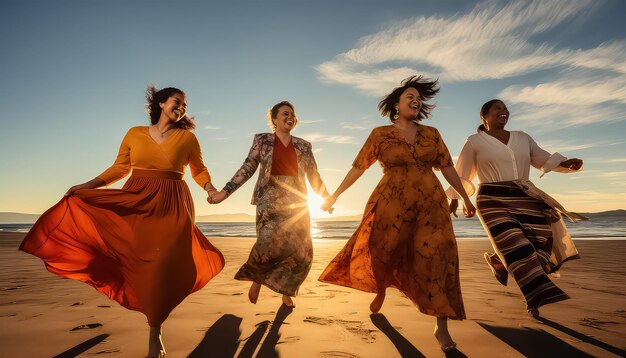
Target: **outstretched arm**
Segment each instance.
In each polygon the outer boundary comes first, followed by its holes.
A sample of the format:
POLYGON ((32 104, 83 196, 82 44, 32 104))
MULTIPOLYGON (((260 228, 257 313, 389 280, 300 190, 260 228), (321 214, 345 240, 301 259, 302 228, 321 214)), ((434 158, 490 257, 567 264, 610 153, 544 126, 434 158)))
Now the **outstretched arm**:
POLYGON ((327 197, 322 207, 322 210, 332 211, 332 207, 340 195, 346 190, 360 178, 364 172, 364 170, 359 169, 352 167, 345 177, 340 185, 331 196, 327 197))

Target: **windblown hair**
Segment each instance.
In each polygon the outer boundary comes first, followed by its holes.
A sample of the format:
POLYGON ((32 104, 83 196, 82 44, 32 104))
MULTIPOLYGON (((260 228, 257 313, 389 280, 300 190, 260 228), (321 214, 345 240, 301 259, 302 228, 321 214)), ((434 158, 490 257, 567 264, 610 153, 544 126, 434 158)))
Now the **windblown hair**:
POLYGON ((295 108, 289 101, 281 101, 273 106, 268 110, 267 117, 269 127, 274 131, 275 131, 276 127, 274 123, 273 124, 273 119, 276 119, 279 109, 283 106, 287 106, 291 108, 294 112, 294 128, 296 127, 298 123, 298 119, 295 108))
POLYGON ((435 108, 435 104, 427 104, 426 102, 434 97, 439 91, 438 80, 431 80, 420 75, 414 75, 403 80, 400 87, 396 87, 393 91, 382 99, 379 104, 378 108, 382 116, 388 116, 392 122, 397 111, 395 107, 404 91, 409 88, 415 88, 418 92, 422 103, 419 114, 414 120, 420 121, 429 117, 431 111, 435 108))
POLYGON ((485 115, 489 112, 490 108, 497 102, 501 102, 501 100, 497 99, 493 99, 483 104, 480 111, 480 117, 483 123, 483 124, 479 125, 477 129, 478 132, 483 131, 487 131, 487 124, 485 119, 485 115))
MULTIPOLYGON (((162 110, 159 104, 167 101, 167 99, 175 94, 179 94, 186 95, 183 91, 177 88, 169 87, 158 90, 151 83, 146 90, 146 111, 150 118, 151 124, 157 124, 161 115, 162 110)), ((187 130, 192 130, 196 128, 194 121, 195 117, 189 117, 186 113, 180 120, 175 123, 175 127, 187 130)))

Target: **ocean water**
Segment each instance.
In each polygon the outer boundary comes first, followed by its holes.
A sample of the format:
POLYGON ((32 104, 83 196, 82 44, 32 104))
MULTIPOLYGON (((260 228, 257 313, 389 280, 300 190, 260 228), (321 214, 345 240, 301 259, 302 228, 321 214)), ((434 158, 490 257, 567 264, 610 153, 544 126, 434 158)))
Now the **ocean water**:
MULTIPOLYGON (((591 220, 577 223, 565 222, 573 239, 585 239, 589 240, 601 238, 605 239, 626 240, 626 217, 592 217, 591 220)), ((315 239, 334 239, 343 240, 347 239, 352 235, 359 224, 358 221, 331 222, 327 221, 313 221, 311 225, 311 236, 315 239)), ((256 237, 255 224, 251 222, 233 223, 212 223, 202 222, 196 224, 206 236, 235 237, 256 237)), ((480 238, 487 239, 484 229, 477 218, 468 219, 464 218, 453 219, 453 224, 456 236, 460 239, 469 238, 475 239, 480 238)), ((0 232, 26 232, 31 228, 32 224, 0 224, 0 232)))

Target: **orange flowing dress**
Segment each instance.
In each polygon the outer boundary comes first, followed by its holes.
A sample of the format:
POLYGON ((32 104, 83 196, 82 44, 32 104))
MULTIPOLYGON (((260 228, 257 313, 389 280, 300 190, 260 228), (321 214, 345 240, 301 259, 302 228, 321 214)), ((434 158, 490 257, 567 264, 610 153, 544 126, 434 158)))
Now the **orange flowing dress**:
POLYGON ((453 165, 451 157, 439 133, 435 128, 419 124, 414 143, 407 143, 401 131, 393 126, 378 127, 373 130, 353 163, 354 168, 365 170, 378 160, 384 169, 384 175, 368 200, 360 225, 341 251, 324 270, 320 277, 320 281, 374 293, 389 287, 397 288, 416 304, 421 312, 430 315, 455 319, 466 318, 460 287, 457 245, 450 217, 446 195, 432 168, 438 169, 453 165))
POLYGON ((98 177, 108 185, 126 176, 132 170, 132 174, 122 189, 85 189, 76 191, 74 195, 66 197, 43 214, 25 237, 19 249, 41 258, 49 271, 60 276, 85 282, 126 308, 144 313, 150 326, 159 326, 176 306, 188 295, 200 289, 223 269, 224 260, 220 251, 211 244, 194 223, 194 204, 186 183, 182 180, 186 164, 190 166, 194 180, 202 187, 212 179, 203 163, 199 144, 194 134, 186 130, 177 129, 160 145, 149 135, 149 127, 132 127, 123 140, 115 163, 98 177))

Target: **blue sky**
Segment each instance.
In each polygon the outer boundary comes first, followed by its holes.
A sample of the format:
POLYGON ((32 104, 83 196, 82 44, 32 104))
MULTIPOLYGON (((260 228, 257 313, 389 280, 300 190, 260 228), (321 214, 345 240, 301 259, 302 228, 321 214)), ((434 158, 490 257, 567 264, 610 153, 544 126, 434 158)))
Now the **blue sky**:
MULTIPOLYGON (((312 141, 320 171, 330 190, 336 189, 372 127, 388 124, 375 110, 379 99, 410 74, 423 74, 440 79, 441 89, 432 118, 423 123, 439 128, 453 156, 457 156, 466 137, 476 132, 481 104, 492 98, 502 98, 512 111, 508 129, 526 131, 545 149, 585 160, 584 172, 567 175, 552 173, 540 179, 537 171, 531 172, 531 180, 558 199, 570 210, 599 211, 626 207, 626 32, 622 22, 626 4, 619 0, 594 1, 434 2, 414 1, 237 1, 212 3, 197 1, 160 2, 84 1, 3 1, 0 6, 4 19, 0 25, 3 54, 0 58, 0 169, 0 211, 39 213, 52 206, 71 185, 91 179, 113 163, 121 139, 128 128, 149 123, 144 111, 144 91, 150 81, 159 87, 176 86, 187 92, 189 113, 197 116, 197 136, 216 186, 221 187, 244 161, 254 133, 269 131, 265 119, 267 108, 284 98, 294 103, 302 123, 292 134, 312 141)), ((209 206, 201 189, 187 176, 196 204, 196 214, 253 213, 255 209, 249 203, 254 182, 250 182, 219 206, 209 206)), ((336 203, 336 214, 359 214, 382 173, 376 164, 336 203)))

